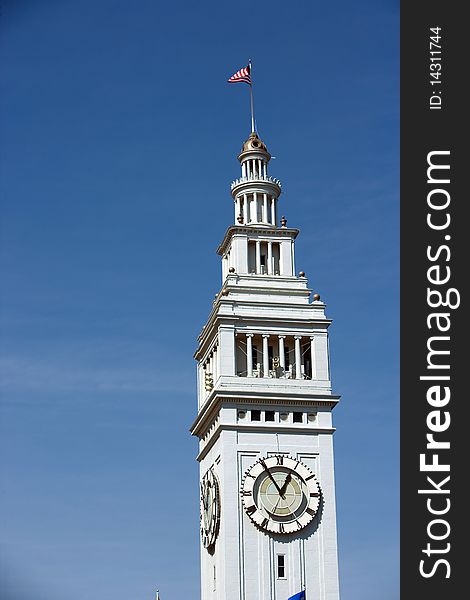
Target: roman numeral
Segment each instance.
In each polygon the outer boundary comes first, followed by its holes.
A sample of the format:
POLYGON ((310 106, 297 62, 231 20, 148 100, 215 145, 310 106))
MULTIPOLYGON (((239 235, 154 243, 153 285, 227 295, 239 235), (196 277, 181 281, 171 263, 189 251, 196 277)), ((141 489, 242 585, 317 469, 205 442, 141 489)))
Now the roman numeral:
POLYGON ((253 505, 246 508, 246 513, 247 511, 248 515, 252 515, 256 510, 256 506, 254 505, 253 505))
POLYGON ((262 521, 261 526, 261 527, 265 528, 269 522, 269 520, 270 519, 266 518, 262 521))
POLYGON ((316 476, 312 474, 312 475, 309 476, 305 478, 305 481, 307 481, 315 477, 316 476))
POLYGON ((316 511, 310 508, 308 508, 307 507, 306 512, 313 516, 316 514, 316 511))
POLYGON ((284 457, 281 455, 276 455, 277 463, 277 465, 283 465, 283 463, 284 457))
POLYGON ((320 495, 319 492, 310 492, 310 497, 318 497, 320 495))
POLYGON ((248 490, 243 490, 243 496, 252 496, 252 491, 248 490))
POLYGON ((285 530, 284 525, 285 524, 281 523, 279 525, 279 533, 285 533, 285 530))

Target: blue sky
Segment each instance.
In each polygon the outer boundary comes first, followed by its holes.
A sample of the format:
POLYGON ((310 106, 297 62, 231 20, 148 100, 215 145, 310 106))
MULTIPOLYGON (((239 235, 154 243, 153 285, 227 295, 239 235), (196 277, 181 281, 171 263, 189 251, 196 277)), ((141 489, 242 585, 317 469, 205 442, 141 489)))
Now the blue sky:
POLYGON ((344 397, 334 413, 339 547, 342 600, 391 600, 398 597, 398 95, 398 1, 312 1, 251 3, 84 0, 3 1, 1 20, 1 195, 2 199, 1 396, 1 576, 8 600, 125 600, 150 599, 158 586, 163 600, 199 598, 197 442, 187 432, 196 412, 194 351, 197 336, 220 284, 219 258, 214 252, 233 216, 229 183, 240 174, 236 156, 250 129, 247 86, 228 86, 226 78, 253 58, 256 115, 259 132, 274 156, 270 172, 283 182, 280 210, 301 233, 296 247, 297 269, 306 271, 311 287, 322 295, 332 322, 330 342, 334 390, 344 397))

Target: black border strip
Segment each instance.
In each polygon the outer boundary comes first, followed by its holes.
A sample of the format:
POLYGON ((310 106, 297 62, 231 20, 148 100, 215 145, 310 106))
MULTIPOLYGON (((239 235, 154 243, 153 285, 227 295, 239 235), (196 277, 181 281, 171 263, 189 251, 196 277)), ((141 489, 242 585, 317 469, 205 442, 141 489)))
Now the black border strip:
POLYGON ((470 371, 464 319, 464 309, 469 268, 465 261, 470 252, 465 241, 470 234, 463 212, 470 201, 464 182, 470 170, 464 162, 468 154, 465 135, 469 120, 464 104, 469 70, 467 66, 469 27, 463 15, 464 3, 429 0, 401 3, 401 413, 401 600, 424 598, 430 600, 459 598, 466 595, 464 581, 466 550, 463 544, 465 538, 467 493, 464 487, 469 469, 465 463, 469 455, 464 414, 468 394, 463 388, 465 370, 470 371), (433 449, 427 435, 435 442, 442 442, 443 446, 433 449), (438 27, 437 34, 429 29, 438 27))

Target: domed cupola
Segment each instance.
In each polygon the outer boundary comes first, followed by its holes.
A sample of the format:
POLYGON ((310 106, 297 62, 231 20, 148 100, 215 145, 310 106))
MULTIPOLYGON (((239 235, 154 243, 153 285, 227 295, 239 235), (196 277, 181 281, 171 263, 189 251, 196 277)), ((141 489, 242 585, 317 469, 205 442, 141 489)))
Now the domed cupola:
POLYGON ((263 153, 268 162, 271 157, 264 142, 261 140, 256 132, 252 132, 249 137, 244 143, 240 154, 237 158, 242 161, 246 153, 253 153, 251 152, 259 153, 263 153))

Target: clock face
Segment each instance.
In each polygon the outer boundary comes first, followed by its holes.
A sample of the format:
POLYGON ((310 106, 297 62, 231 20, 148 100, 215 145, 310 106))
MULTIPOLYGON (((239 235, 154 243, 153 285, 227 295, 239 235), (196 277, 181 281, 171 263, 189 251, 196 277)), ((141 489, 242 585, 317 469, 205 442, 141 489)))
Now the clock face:
POLYGON ((250 467, 244 476, 240 493, 245 511, 253 522, 262 529, 269 532, 285 534, 294 533, 302 529, 312 521, 319 509, 321 492, 316 476, 312 473, 308 467, 298 460, 284 455, 275 455, 260 459, 250 467))
POLYGON ((200 512, 201 526, 201 537, 204 548, 211 549, 215 543, 218 534, 220 518, 220 498, 218 481, 211 467, 206 473, 202 479, 201 484, 200 512))

